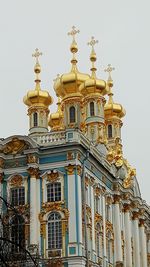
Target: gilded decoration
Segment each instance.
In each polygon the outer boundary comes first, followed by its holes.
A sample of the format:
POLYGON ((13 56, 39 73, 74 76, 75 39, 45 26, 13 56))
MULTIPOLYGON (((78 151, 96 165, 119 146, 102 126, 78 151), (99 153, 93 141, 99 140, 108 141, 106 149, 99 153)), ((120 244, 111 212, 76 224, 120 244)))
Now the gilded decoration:
POLYGON ((121 196, 119 195, 114 195, 114 197, 113 201, 114 199, 113 204, 119 204, 121 199, 121 196))
POLYGON ((0 158, 0 168, 4 168, 4 159, 2 158, 0 158))
POLYGON ((67 166, 66 165, 67 174, 69 175, 73 175, 74 173, 75 166, 70 164, 67 166))
POLYGON ((7 154, 11 154, 16 155, 17 153, 21 153, 23 150, 28 148, 29 147, 24 140, 21 140, 16 137, 13 137, 15 138, 11 138, 13 139, 5 145, 4 145, 0 151, 0 153, 3 153, 7 155, 7 154))
POLYGON ((124 161, 123 157, 122 144, 120 144, 120 138, 116 138, 115 141, 115 145, 111 147, 108 148, 108 153, 106 159, 107 157, 108 162, 112 163, 110 164, 115 164, 116 167, 119 168, 123 165, 124 161))
POLYGON ((4 182, 3 181, 4 174, 2 173, 0 173, 0 183, 4 182))
POLYGON ((28 154, 27 157, 27 163, 29 164, 38 163, 38 160, 37 156, 30 154, 28 154))
POLYGON ((74 159, 74 153, 70 151, 67 153, 67 160, 71 160, 74 159))
POLYGON ((54 182, 58 180, 59 176, 58 171, 54 172, 53 169, 51 172, 47 174, 47 181, 52 182, 54 182))
POLYGON ((101 194, 101 188, 97 186, 95 188, 95 194, 96 196, 100 196, 101 194))
POLYGON ((124 189, 125 188, 131 188, 129 187, 133 186, 133 179, 136 175, 136 170, 130 166, 130 165, 127 160, 124 160, 124 163, 127 169, 127 174, 123 182, 124 189))
POLYGON ((109 230, 113 235, 113 224, 107 220, 106 223, 106 234, 109 230))
POLYGON ((77 167, 77 173, 80 177, 81 175, 81 170, 82 172, 81 167, 79 164, 77 167))
POLYGON ((39 176, 39 169, 38 168, 30 167, 28 168, 28 172, 30 176, 30 178, 34 177, 38 178, 39 176))
POLYGON ((25 240, 29 240, 28 239, 30 235, 30 229, 29 224, 25 224, 25 240))
POLYGON ((102 222, 102 217, 99 213, 95 213, 94 222, 95 226, 95 228, 98 222, 102 222))
POLYGON ((18 174, 17 174, 13 176, 10 181, 10 185, 13 186, 21 186, 23 181, 22 176, 18 174))
POLYGON ((41 234, 45 239, 46 235, 46 221, 44 219, 45 214, 52 211, 58 211, 63 213, 64 214, 64 218, 62 220, 62 232, 64 236, 68 228, 68 223, 69 213, 68 209, 67 209, 62 206, 65 203, 63 202, 52 202, 50 203, 43 203, 42 206, 42 211, 39 215, 39 220, 41 225, 40 226, 40 232, 41 234))

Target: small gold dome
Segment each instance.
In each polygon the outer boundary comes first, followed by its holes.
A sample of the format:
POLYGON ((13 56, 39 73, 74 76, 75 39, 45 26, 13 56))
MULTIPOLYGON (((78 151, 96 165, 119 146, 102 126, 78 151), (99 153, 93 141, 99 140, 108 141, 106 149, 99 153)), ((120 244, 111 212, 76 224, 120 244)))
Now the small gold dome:
POLYGON ((58 102, 57 104, 58 106, 57 111, 56 113, 52 113, 50 116, 49 121, 49 123, 48 123, 51 128, 51 130, 55 131, 59 130, 63 130, 64 128, 62 123, 63 115, 61 107, 61 102, 60 98, 58 98, 58 102))
POLYGON ((39 49, 36 49, 34 54, 32 56, 36 58, 36 63, 34 69, 34 71, 36 75, 35 84, 36 82, 35 88, 34 90, 30 90, 28 91, 26 96, 24 96, 23 100, 24 104, 25 104, 29 107, 44 107, 49 108, 47 107, 53 103, 53 99, 46 90, 41 90, 40 84, 41 80, 39 79, 39 75, 41 71, 41 67, 39 63, 38 58, 38 57, 43 54, 37 50, 39 49))
POLYGON ((88 44, 89 45, 93 48, 92 49, 90 56, 90 60, 92 64, 91 71, 91 77, 84 82, 80 87, 80 91, 83 96, 93 95, 94 93, 94 96, 98 96, 102 95, 102 96, 106 94, 107 92, 107 85, 105 81, 103 80, 97 79, 96 74, 96 70, 97 70, 94 64, 95 63, 97 59, 96 54, 94 49, 94 45, 99 42, 95 40, 93 36, 88 44))
POLYGON ((114 103, 113 98, 112 88, 111 90, 112 85, 113 87, 113 82, 114 81, 110 80, 108 85, 109 87, 109 94, 108 92, 109 99, 107 103, 105 104, 104 109, 106 119, 114 117, 117 117, 121 119, 121 118, 125 116, 126 112, 122 105, 118 103, 114 103), (110 86, 111 85, 111 88, 110 86))

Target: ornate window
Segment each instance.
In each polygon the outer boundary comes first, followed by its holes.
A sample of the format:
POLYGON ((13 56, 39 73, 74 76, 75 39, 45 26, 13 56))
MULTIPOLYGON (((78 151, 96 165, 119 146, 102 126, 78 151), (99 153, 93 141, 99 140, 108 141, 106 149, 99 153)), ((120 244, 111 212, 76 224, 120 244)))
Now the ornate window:
POLYGON ((71 106, 69 110, 70 119, 70 123, 75 123, 76 119, 75 112, 75 107, 73 106, 71 106))
POLYGON ((50 214, 48 218, 48 249, 50 250, 57 249, 61 249, 62 247, 62 228, 61 215, 59 213, 55 212, 54 212, 50 214))
POLYGON ((39 126, 38 125, 38 115, 36 111, 33 115, 34 128, 35 127, 39 126))
POLYGON ((109 230, 106 235, 106 242, 107 254, 107 258, 109 263, 113 263, 113 239, 112 234, 109 230))
POLYGON ((99 223, 97 223, 96 228, 96 248, 97 256, 102 258, 103 256, 103 240, 102 225, 99 223))
POLYGON ((59 182, 54 182, 56 183, 51 183, 47 185, 47 200, 48 202, 61 201, 61 183, 59 182))
POLYGON ((99 197, 97 195, 95 198, 95 212, 99 213, 99 197))
POLYGON ((25 203, 25 188, 23 187, 20 187, 16 188, 11 188, 11 203, 13 206, 24 205, 25 203))
POLYGON ((94 108, 94 102, 90 102, 90 116, 94 116, 95 115, 94 108))
POLYGON ((15 216, 11 218, 11 241, 15 244, 12 244, 12 252, 18 253, 19 252, 25 248, 25 224, 24 220, 22 216, 17 215, 17 217, 15 216), (14 245, 17 244, 19 245, 14 245))
POLYGON ((112 138, 112 125, 108 125, 108 138, 112 138))

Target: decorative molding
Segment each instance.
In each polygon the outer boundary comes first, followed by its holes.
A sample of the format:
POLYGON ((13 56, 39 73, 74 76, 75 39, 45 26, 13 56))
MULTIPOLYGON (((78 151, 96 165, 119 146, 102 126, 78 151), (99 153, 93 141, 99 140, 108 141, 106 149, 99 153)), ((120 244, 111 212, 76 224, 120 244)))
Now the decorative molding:
POLYGON ((29 164, 38 163, 38 157, 32 154, 28 154, 27 157, 27 163, 29 164))
POLYGON ((66 166, 67 174, 69 175, 73 175, 74 173, 75 165, 68 164, 70 165, 66 166))
POLYGON ((4 159, 2 158, 0 158, 0 168, 4 168, 4 159))
POLYGON ((2 147, 2 149, 0 149, 0 153, 3 153, 7 155, 10 154, 16 155, 17 153, 21 153, 21 151, 28 148, 30 146, 23 140, 21 140, 16 137, 14 137, 14 138, 2 147))
POLYGON ((18 187, 22 185, 23 181, 22 176, 18 174, 14 175, 11 179, 9 183, 10 185, 11 186, 18 186, 18 187))
POLYGON ((58 171, 53 171, 53 170, 49 173, 47 173, 47 181, 52 182, 56 182, 59 178, 59 176, 58 171))
POLYGON ((39 177, 39 169, 37 168, 31 167, 30 166, 27 170, 30 176, 30 178, 34 178, 32 177, 37 178, 39 177))

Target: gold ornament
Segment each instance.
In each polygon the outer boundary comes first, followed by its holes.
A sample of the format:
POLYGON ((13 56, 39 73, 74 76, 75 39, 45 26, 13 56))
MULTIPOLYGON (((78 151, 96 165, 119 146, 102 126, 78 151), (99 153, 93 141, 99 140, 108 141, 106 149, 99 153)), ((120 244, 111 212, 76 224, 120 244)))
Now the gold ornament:
POLYGON ((10 183, 11 186, 21 186, 23 181, 22 178, 22 176, 18 174, 16 175, 15 175, 11 178, 10 183))
POLYGON ((51 173, 48 173, 47 176, 47 180, 50 182, 54 182, 58 180, 59 176, 58 172, 51 171, 51 173))

